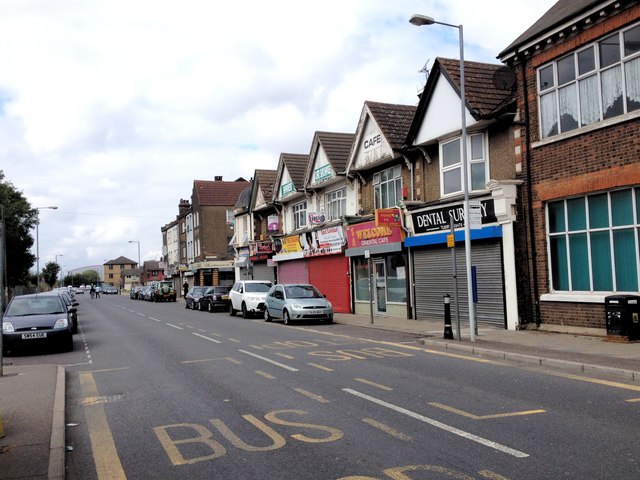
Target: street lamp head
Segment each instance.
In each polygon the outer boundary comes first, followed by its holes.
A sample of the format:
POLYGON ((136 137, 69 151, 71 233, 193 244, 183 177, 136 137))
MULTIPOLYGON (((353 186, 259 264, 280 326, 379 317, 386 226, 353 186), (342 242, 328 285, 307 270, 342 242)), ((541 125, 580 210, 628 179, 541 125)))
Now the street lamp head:
POLYGON ((434 18, 428 16, 417 14, 413 14, 415 15, 412 15, 409 21, 412 25, 418 26, 431 25, 435 23, 436 23, 434 19, 434 18))

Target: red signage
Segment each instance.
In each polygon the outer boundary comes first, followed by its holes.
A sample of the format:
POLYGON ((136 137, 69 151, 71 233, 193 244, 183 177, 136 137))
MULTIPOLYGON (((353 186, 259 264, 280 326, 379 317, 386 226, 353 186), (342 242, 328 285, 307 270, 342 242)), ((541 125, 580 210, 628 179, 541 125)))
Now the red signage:
POLYGON ((399 226, 391 225, 376 225, 376 221, 371 221, 347 227, 347 242, 349 248, 367 247, 394 243, 401 242, 404 238, 404 233, 399 226))
POLYGON ((400 226, 401 224, 400 210, 397 208, 388 208, 386 209, 377 209, 375 212, 375 220, 376 226, 384 225, 393 226, 400 226))

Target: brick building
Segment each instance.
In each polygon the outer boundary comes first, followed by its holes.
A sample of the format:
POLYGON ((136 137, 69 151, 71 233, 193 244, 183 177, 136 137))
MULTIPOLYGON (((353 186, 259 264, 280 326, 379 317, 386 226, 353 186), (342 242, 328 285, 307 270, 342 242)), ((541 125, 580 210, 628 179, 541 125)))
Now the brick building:
POLYGON ((556 330, 589 329, 601 334, 605 328, 604 298, 612 294, 638 294, 640 269, 640 163, 640 5, 633 1, 591 1, 561 0, 500 54, 499 58, 514 70, 518 88, 518 112, 523 121, 516 142, 518 177, 523 180, 520 210, 525 221, 518 233, 522 260, 518 266, 522 320, 556 330))

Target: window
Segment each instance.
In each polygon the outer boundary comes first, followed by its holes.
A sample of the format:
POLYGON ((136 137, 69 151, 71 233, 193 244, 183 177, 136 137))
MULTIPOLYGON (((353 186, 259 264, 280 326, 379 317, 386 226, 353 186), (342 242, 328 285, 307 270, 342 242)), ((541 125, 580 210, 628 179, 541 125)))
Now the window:
POLYGON ((540 68, 537 73, 541 136, 545 138, 628 113, 640 108, 640 24, 624 31, 620 31, 582 49, 540 68))
POLYGON ((400 165, 374 174, 373 179, 375 203, 375 209, 387 208, 396 206, 402 198, 402 191, 401 168, 400 165))
POLYGON ((306 201, 294 205, 292 206, 293 218, 294 230, 300 229, 306 225, 306 215, 307 205, 306 201))
POLYGON ((638 273, 638 265, 640 257, 640 188, 635 188, 608 192, 552 202, 547 205, 547 228, 552 290, 558 291, 605 292, 637 292, 639 283, 638 273))
MULTIPOLYGON (((462 153, 460 137, 441 144, 440 166, 441 172, 441 195, 445 196, 460 193, 463 191, 462 153)), ((469 187, 470 191, 485 190, 488 174, 488 163, 487 159, 488 155, 486 147, 485 134, 483 133, 468 135, 467 142, 467 149, 468 171, 469 187)))
POLYGON ((328 220, 338 219, 346 214, 346 188, 342 188, 342 189, 326 193, 326 211, 328 216, 328 220))

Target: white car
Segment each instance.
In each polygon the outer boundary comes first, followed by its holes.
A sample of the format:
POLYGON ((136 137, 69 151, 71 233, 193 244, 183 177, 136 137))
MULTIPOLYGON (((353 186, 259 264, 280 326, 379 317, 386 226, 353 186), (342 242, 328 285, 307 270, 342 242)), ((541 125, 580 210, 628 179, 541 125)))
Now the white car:
POLYGON ((264 303, 266 295, 272 286, 271 281, 253 280, 242 280, 235 283, 229 293, 230 305, 230 315, 235 316, 237 312, 241 312, 244 318, 257 315, 261 316, 264 309, 264 303))

